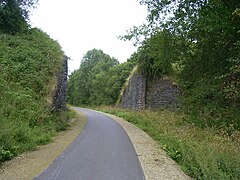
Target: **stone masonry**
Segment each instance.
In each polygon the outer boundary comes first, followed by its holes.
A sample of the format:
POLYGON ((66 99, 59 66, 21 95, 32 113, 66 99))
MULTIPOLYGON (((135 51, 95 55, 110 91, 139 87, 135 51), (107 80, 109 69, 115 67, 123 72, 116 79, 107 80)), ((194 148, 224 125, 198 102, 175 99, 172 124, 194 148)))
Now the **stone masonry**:
POLYGON ((167 108, 173 110, 177 108, 179 103, 178 101, 178 97, 180 94, 180 88, 175 84, 174 84, 172 80, 167 77, 161 77, 153 79, 148 79, 147 83, 146 98, 146 106, 148 109, 152 109, 167 108))
POLYGON ((156 110, 162 108, 167 108, 173 110, 177 108, 178 104, 178 97, 180 94, 180 88, 176 85, 174 83, 170 78, 164 77, 160 77, 152 79, 148 78, 147 78, 142 74, 135 72, 131 78, 130 79, 121 99, 121 107, 125 108, 134 109, 151 109, 156 110))
POLYGON ((128 85, 123 94, 121 102, 121 106, 125 108, 136 109, 144 109, 146 104, 145 99, 146 101, 146 78, 141 74, 139 74, 135 73, 130 79, 128 83, 128 85))
POLYGON ((58 111, 62 111, 61 110, 65 111, 67 109, 66 105, 67 91, 67 83, 68 69, 68 65, 67 60, 68 62, 68 57, 66 56, 64 56, 63 63, 63 67, 62 71, 58 73, 57 78, 57 85, 54 97, 53 98, 53 108, 58 111))

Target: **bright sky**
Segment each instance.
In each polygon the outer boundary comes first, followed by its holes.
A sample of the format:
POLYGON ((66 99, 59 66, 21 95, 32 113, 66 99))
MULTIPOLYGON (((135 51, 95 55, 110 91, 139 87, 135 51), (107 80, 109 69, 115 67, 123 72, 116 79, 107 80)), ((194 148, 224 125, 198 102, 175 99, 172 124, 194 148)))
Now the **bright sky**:
POLYGON ((138 0, 60 0, 40 0, 36 10, 32 11, 31 21, 32 27, 37 27, 48 33, 51 37, 59 42, 64 52, 72 59, 69 63, 69 70, 71 73, 74 69, 78 69, 82 58, 86 52, 94 48, 103 50, 106 53, 122 62, 126 61, 136 49, 131 42, 127 42, 117 39, 117 36, 126 34, 126 30, 129 30, 131 27, 140 25, 145 21, 147 12, 146 7, 139 4, 138 0))

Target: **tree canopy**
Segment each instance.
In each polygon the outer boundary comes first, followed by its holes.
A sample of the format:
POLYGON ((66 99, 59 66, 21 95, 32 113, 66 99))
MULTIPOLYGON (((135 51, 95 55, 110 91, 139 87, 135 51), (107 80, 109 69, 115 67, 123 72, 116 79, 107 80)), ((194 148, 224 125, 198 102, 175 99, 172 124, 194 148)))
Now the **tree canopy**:
POLYGON ((4 33, 13 34, 27 32, 28 30, 28 25, 27 21, 29 17, 29 13, 31 8, 34 8, 38 0, 1 0, 0 3, 0 32, 4 33))
POLYGON ((106 54, 101 50, 94 49, 87 52, 83 58, 81 62, 80 68, 72 73, 69 77, 68 86, 68 99, 69 103, 76 105, 107 105, 114 104, 117 100, 121 89, 133 66, 132 63, 128 62, 121 64, 115 59, 106 54))

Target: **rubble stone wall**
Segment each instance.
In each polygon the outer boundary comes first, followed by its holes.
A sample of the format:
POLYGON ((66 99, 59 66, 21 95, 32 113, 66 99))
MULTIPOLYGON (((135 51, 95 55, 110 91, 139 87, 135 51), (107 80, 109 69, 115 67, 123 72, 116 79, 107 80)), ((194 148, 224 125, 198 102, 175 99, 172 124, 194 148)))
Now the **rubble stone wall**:
POLYGON ((121 104, 122 107, 132 109, 144 109, 146 104, 145 102, 146 98, 146 78, 141 74, 139 74, 135 73, 130 79, 122 97, 121 104))
POLYGON ((146 77, 142 74, 136 73, 134 73, 130 79, 121 99, 121 107, 125 108, 134 109, 152 109, 154 110, 162 108, 167 108, 173 110, 177 108, 179 104, 178 101, 178 97, 180 94, 180 89, 170 78, 164 77, 160 77, 152 79, 146 77))
POLYGON ((68 65, 67 60, 68 62, 68 57, 66 56, 64 56, 63 63, 63 67, 62 72, 61 70, 57 76, 57 85, 54 97, 53 98, 53 108, 58 111, 64 111, 68 108, 66 107, 67 91, 67 83, 68 69, 68 65))

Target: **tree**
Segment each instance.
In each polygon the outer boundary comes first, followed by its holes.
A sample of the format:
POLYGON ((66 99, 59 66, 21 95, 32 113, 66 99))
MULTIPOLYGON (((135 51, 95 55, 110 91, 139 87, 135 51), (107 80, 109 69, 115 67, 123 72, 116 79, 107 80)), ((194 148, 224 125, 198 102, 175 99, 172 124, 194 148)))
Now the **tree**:
POLYGON ((132 62, 127 62, 111 67, 106 71, 101 71, 97 74, 96 75, 92 82, 92 86, 94 87, 92 103, 95 105, 114 105, 117 101, 121 91, 122 87, 129 75, 134 65, 132 62))
POLYGON ((21 9, 23 17, 26 19, 30 18, 29 17, 29 13, 31 9, 36 7, 36 5, 38 2, 38 0, 0 0, 0 6, 3 7, 10 3, 13 3, 13 1, 17 4, 20 9, 21 9))
POLYGON ((0 32, 4 33, 13 34, 26 32, 28 29, 28 25, 27 21, 29 16, 29 12, 32 7, 34 7, 38 0, 1 0, 0 3, 0 32))
POLYGON ((68 102, 75 105, 111 105, 115 104, 120 94, 122 87, 130 73, 132 69, 135 64, 135 56, 133 56, 126 62, 121 64, 114 58, 112 58, 101 50, 94 49, 87 52, 82 61, 79 69, 75 71, 69 76, 68 85, 68 102))
POLYGON ((105 89, 106 84, 102 84, 104 82, 101 77, 101 74, 108 72, 110 68, 115 66, 119 64, 119 62, 114 58, 112 58, 101 50, 94 49, 92 50, 87 52, 85 56, 83 58, 79 69, 74 72, 69 78, 68 93, 69 98, 69 102, 73 104, 80 105, 101 104, 102 102, 99 91, 100 92, 104 92, 104 87, 105 89), (102 85, 98 85, 101 83, 102 85))
POLYGON ((138 52, 138 56, 137 56, 139 68, 144 74, 150 77, 153 77, 161 75, 169 75, 173 73, 173 64, 180 64, 182 59, 185 59, 182 57, 187 55, 186 47, 189 43, 180 37, 172 33, 167 30, 163 30, 156 33, 142 43, 143 45, 139 47, 138 52))

